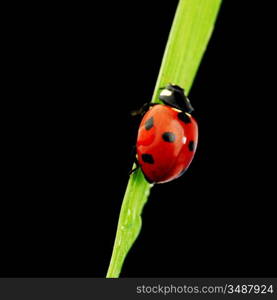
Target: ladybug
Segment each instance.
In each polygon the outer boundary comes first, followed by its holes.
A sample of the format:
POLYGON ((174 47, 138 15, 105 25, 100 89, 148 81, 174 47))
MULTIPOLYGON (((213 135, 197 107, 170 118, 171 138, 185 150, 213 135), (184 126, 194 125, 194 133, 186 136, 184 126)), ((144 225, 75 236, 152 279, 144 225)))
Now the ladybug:
POLYGON ((169 84, 160 92, 159 98, 163 104, 148 104, 149 108, 143 117, 139 127, 136 145, 136 155, 137 163, 140 167, 147 181, 151 183, 163 183, 171 181, 181 176, 188 168, 194 156, 196 150, 198 139, 198 126, 196 121, 191 115, 193 109, 188 98, 185 95, 184 89, 177 85, 169 84))

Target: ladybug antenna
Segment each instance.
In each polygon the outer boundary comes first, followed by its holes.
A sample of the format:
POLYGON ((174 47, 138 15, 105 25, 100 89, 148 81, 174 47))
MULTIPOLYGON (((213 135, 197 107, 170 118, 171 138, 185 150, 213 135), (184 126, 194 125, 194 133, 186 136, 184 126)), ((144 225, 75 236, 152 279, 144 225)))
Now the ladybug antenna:
POLYGON ((160 93, 159 98, 164 104, 171 106, 180 110, 187 113, 191 113, 194 110, 188 98, 186 97, 184 89, 177 85, 169 83, 160 93))

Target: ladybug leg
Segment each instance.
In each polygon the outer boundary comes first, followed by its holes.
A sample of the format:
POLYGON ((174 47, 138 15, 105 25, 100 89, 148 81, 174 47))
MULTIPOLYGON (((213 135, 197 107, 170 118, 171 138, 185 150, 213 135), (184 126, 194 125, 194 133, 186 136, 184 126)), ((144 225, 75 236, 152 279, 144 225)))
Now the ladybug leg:
POLYGON ((145 103, 140 109, 132 111, 131 114, 133 116, 142 116, 148 111, 150 107, 157 105, 157 103, 145 103))
POLYGON ((138 161, 136 157, 135 156, 135 161, 134 159, 135 165, 136 165, 134 169, 132 169, 129 173, 128 172, 129 176, 133 173, 140 167, 138 161))
POLYGON ((138 161, 136 153, 136 148, 134 147, 132 151, 132 154, 135 165, 135 168, 130 170, 128 174, 129 174, 129 176, 137 170, 140 166, 138 162, 138 161))
POLYGON ((137 164, 136 167, 130 171, 129 172, 128 174, 129 176, 135 172, 139 167, 137 164))

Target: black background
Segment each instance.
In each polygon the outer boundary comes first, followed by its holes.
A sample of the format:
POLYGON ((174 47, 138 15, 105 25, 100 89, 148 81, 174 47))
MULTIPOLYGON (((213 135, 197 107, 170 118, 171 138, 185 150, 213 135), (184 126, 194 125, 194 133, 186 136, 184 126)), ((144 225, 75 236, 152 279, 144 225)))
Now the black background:
MULTIPOLYGON (((39 7, 11 7, 6 25, 8 40, 6 62, 8 66, 5 85, 7 92, 2 96, 7 107, 3 111, 4 120, 1 213, 1 264, 0 272, 2 276, 81 276, 104 277, 110 260, 120 208, 132 163, 131 154, 135 141, 138 122, 130 117, 130 112, 151 99, 160 64, 177 3, 172 1, 154 2, 119 3, 90 7, 86 6, 46 4, 39 7)), ((143 225, 141 233, 125 262, 121 276, 128 277, 272 276, 276 273, 276 251, 274 226, 276 225, 275 195, 274 126, 275 77, 273 40, 274 20, 271 16, 272 7, 257 5, 252 2, 224 1, 218 19, 216 27, 189 95, 199 124, 199 146, 194 160, 188 172, 178 180, 154 187, 143 212, 143 225)))

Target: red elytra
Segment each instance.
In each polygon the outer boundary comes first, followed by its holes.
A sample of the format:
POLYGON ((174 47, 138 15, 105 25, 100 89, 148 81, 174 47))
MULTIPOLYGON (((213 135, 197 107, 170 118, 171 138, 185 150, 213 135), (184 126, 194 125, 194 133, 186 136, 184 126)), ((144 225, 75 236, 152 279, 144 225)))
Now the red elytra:
POLYGON ((164 183, 175 179, 182 175, 188 168, 194 156, 198 140, 198 129, 197 122, 190 114, 167 105, 157 104, 149 109, 144 116, 142 120, 139 128, 136 147, 138 164, 140 165, 143 173, 148 181, 152 183, 164 183))

